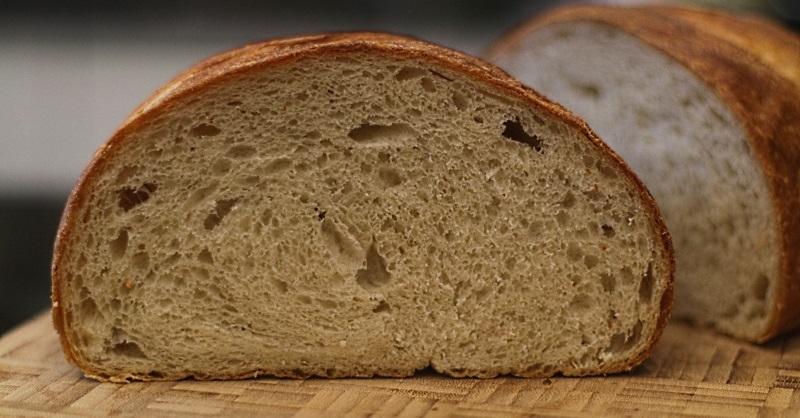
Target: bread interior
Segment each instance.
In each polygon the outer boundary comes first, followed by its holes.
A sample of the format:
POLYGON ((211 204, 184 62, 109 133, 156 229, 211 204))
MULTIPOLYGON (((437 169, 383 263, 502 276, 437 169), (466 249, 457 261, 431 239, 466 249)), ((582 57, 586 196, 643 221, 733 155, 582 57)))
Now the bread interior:
POLYGON ((240 74, 185 97, 149 123, 128 133, 113 156, 85 186, 89 191, 65 253, 63 288, 68 340, 99 377, 162 379, 186 377, 230 377, 256 374, 342 376, 407 375, 429 366, 455 376, 584 374, 627 363, 650 345, 668 275, 666 255, 640 191, 610 156, 573 127, 487 83, 482 83, 429 60, 361 52, 305 58, 240 74))
POLYGON ((774 296, 778 274, 778 247, 768 185, 748 143, 745 130, 732 112, 711 89, 692 72, 673 59, 620 30, 599 23, 579 22, 551 25, 529 34, 518 44, 495 57, 495 62, 529 85, 578 113, 630 164, 656 198, 672 236, 676 254, 676 282, 675 315, 717 328, 735 336, 756 340, 763 333, 774 308, 770 303, 774 296))

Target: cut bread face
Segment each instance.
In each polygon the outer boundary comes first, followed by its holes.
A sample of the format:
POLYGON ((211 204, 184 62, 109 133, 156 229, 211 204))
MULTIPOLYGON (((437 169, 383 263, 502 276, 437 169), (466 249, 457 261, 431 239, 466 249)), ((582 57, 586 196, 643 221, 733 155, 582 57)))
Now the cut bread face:
POLYGON ((674 240, 677 270, 675 315, 705 325, 710 325, 730 335, 752 340, 762 340, 779 332, 776 322, 781 279, 781 252, 776 210, 773 205, 770 185, 744 125, 715 90, 684 64, 619 27, 590 18, 609 9, 588 7, 570 18, 547 23, 547 17, 500 43, 489 55, 494 62, 540 92, 572 109, 587 121, 613 149, 621 154, 655 195, 674 240))
POLYGON ((173 82, 142 107, 98 153, 70 198, 56 245, 53 275, 54 317, 68 355, 91 377, 112 381, 273 376, 407 376, 427 366, 454 376, 593 374, 628 370, 643 360, 660 333, 671 304, 672 255, 666 231, 649 194, 627 167, 579 121, 484 63, 426 43, 388 35, 352 34, 272 42, 248 47, 208 61, 173 82))

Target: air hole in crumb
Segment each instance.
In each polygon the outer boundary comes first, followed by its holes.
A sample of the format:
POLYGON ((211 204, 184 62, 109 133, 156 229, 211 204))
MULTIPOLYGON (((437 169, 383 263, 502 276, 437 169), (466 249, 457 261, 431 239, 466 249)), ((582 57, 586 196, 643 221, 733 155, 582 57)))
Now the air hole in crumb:
POLYGON ((486 286, 474 291, 474 294, 477 302, 480 303, 484 302, 489 296, 490 294, 490 288, 486 286))
POLYGON ((601 93, 600 87, 596 85, 591 83, 587 83, 577 82, 574 81, 570 83, 575 90, 580 94, 584 96, 592 99, 596 99, 600 97, 601 93))
POLYGON ((453 102, 455 106, 457 109, 462 111, 466 109, 469 105, 469 102, 466 96, 459 92, 453 92, 452 97, 453 102))
POLYGON ((326 299, 318 299, 319 304, 323 307, 327 309, 334 309, 338 307, 338 303, 332 300, 326 299))
POLYGON ((274 174, 287 169, 292 166, 292 160, 286 157, 278 157, 265 165, 262 171, 264 174, 269 175, 274 174))
POLYGON ((431 74, 432 74, 437 77, 447 81, 452 82, 454 79, 443 74, 437 71, 431 70, 430 69, 431 74))
POLYGON ((768 292, 769 286, 769 280, 767 276, 763 274, 759 274, 756 280, 753 284, 753 292, 758 300, 765 300, 768 292))
POLYGON ((565 196, 560 203, 561 206, 565 208, 572 208, 574 205, 575 207, 576 199, 572 192, 568 191, 565 196))
POLYGON ((581 248, 574 242, 570 242, 567 247, 567 256, 569 260, 574 262, 580 260, 583 255, 581 248))
POLYGON ((401 141, 413 138, 419 136, 418 132, 409 125, 404 123, 395 123, 388 125, 383 125, 363 124, 349 131, 348 136, 359 144, 366 146, 377 146, 396 145, 401 141))
POLYGON ((631 335, 629 336, 622 332, 613 335, 610 342, 610 345, 606 351, 612 353, 623 353, 633 348, 640 338, 643 325, 642 321, 638 320, 631 331, 631 335))
POLYGON ((238 201, 238 197, 233 199, 223 199, 216 201, 214 212, 208 215, 204 221, 204 226, 206 230, 212 230, 221 223, 224 217, 229 214, 238 201))
POLYGON ((271 280, 273 284, 278 290, 281 293, 287 293, 288 291, 288 285, 285 281, 278 279, 272 278, 271 280))
POLYGON ((204 263, 209 264, 213 264, 214 260, 212 255, 208 248, 203 248, 198 255, 198 260, 204 263))
POLYGON ((617 178, 617 173, 609 166, 603 163, 599 160, 598 160, 596 164, 596 166, 599 172, 605 177, 613 179, 617 178))
POLYGON ((385 301, 380 301, 377 306, 373 309, 373 312, 376 313, 390 312, 391 308, 389 304, 385 301))
POLYGON ((631 268, 629 267, 625 267, 620 270, 622 271, 621 272, 622 280, 625 285, 629 285, 633 284, 634 280, 634 275, 631 268))
POLYGON ((596 185, 592 189, 586 192, 585 193, 586 197, 591 200, 594 201, 600 201, 604 199, 604 193, 600 192, 596 185))
POLYGON ((569 216, 567 212, 565 211, 558 211, 556 214, 556 220, 560 226, 566 226, 569 222, 569 216))
POLYGON ((132 265, 136 268, 140 270, 146 270, 149 266, 149 255, 143 251, 138 253, 134 254, 131 260, 132 265))
POLYGON ((643 274, 639 289, 639 296, 640 302, 645 303, 650 303, 652 297, 654 281, 652 267, 652 263, 648 263, 647 268, 644 274, 643 274))
POLYGON ((83 267, 88 263, 88 260, 85 255, 84 253, 80 253, 79 257, 77 261, 77 267, 79 270, 84 268, 83 267))
POLYGON ((243 102, 239 100, 234 100, 227 102, 226 105, 231 106, 239 106, 243 104, 243 102))
POLYGON ((625 333, 617 333, 612 336, 610 341, 610 345, 607 350, 612 353, 617 353, 625 351, 625 345, 626 337, 625 333))
POLYGON ((590 309, 594 304, 594 299, 590 295, 583 293, 579 293, 573 297, 570 303, 570 309, 580 311, 584 311, 590 309))
POLYGON ((189 195, 184 206, 185 209, 190 209, 204 201, 207 198, 215 191, 218 186, 219 185, 215 182, 210 185, 196 190, 189 195))
POLYGON ((229 157, 236 159, 246 159, 251 157, 255 155, 256 151, 254 147, 247 145, 236 145, 231 147, 226 154, 229 157))
POLYGON ((110 252, 113 259, 117 259, 123 256, 127 248, 129 239, 127 229, 121 229, 118 234, 117 238, 116 238, 110 242, 110 252))
POLYGON ((487 215, 493 216, 497 215, 500 208, 501 200, 501 199, 496 196, 492 196, 491 201, 487 203, 486 207, 486 211, 487 215))
POLYGON ((160 372, 156 371, 152 371, 148 372, 148 374, 149 377, 155 379, 162 379, 164 378, 164 374, 160 372))
POLYGON ((604 291, 609 292, 613 292, 616 288, 616 279, 613 275, 606 273, 602 273, 600 276, 600 281, 604 291))
POLYGON ((533 147, 538 152, 542 153, 542 144, 540 139, 535 135, 531 135, 527 134, 518 118, 517 119, 505 121, 503 124, 505 127, 502 133, 503 136, 517 142, 533 147))
MULTIPOLYGON (((553 368, 553 366, 547 365, 540 363, 534 363, 525 369, 525 373, 533 375, 548 375, 553 368)), ((543 385, 548 386, 554 382, 551 379, 547 378, 543 380, 543 385)))
POLYGON ((584 257, 584 263, 588 269, 592 269, 594 267, 599 263, 599 259, 595 256, 586 254, 584 257))
POLYGON ((530 236, 537 236, 541 234, 544 230, 545 224, 541 221, 536 220, 531 222, 530 222, 528 226, 528 232, 530 236))
POLYGON ((315 162, 318 167, 323 168, 328 164, 329 158, 327 153, 323 153, 316 158, 315 162))
POLYGON ((272 217, 272 210, 269 208, 265 208, 261 215, 260 216, 260 221, 264 226, 268 226, 272 217))
POLYGON ((423 69, 419 68, 411 67, 403 67, 394 76, 396 80, 401 81, 417 78, 427 75, 427 71, 423 69))
POLYGON ((140 187, 135 189, 130 187, 124 187, 118 191, 118 205, 126 212, 139 205, 149 200, 151 194, 157 190, 157 185, 153 183, 145 183, 140 187))
POLYGON ((635 112, 637 128, 638 127, 642 129, 648 128, 653 124, 654 116, 653 114, 642 108, 636 108, 635 112))
POLYGON ((763 303, 762 305, 756 306, 752 306, 749 311, 747 315, 747 320, 752 321, 758 318, 763 318, 766 314, 763 303))
POLYGON ((393 187, 401 184, 404 180, 403 176, 401 175, 399 170, 391 167, 381 166, 378 171, 378 175, 380 179, 385 185, 389 187, 393 187))
POLYGON ((329 217, 326 217, 321 223, 321 230, 324 242, 333 256, 345 259, 350 262, 359 262, 362 252, 358 241, 347 233, 345 229, 329 217))
POLYGON ((247 186, 254 186, 258 184, 260 180, 260 176, 249 176, 242 178, 238 179, 238 182, 247 186))
POLYGON ((601 227, 604 236, 610 238, 615 236, 615 231, 613 227, 609 225, 605 224, 604 223, 601 227))
POLYGON ((356 273, 357 283, 363 288, 367 290, 372 290, 388 284, 391 279, 391 277, 386 267, 387 263, 383 256, 379 254, 376 243, 373 241, 366 253, 366 257, 365 268, 359 269, 356 273))
POLYGON ((737 304, 731 304, 727 309, 722 312, 722 316, 725 318, 734 318, 739 315, 739 305, 737 304))
POLYGON ((301 295, 297 296, 297 298, 300 302, 306 304, 310 304, 312 303, 312 299, 309 296, 305 295, 301 295))
POLYGON ((93 298, 89 297, 80 302, 79 311, 84 321, 91 322, 102 318, 102 317, 93 298))
POLYGON ((126 182, 138 172, 138 167, 134 166, 125 166, 120 169, 116 179, 116 184, 120 185, 126 182))
POLYGON ((113 345, 111 351, 116 355, 122 356, 130 358, 142 359, 146 359, 147 357, 142 351, 139 346, 139 345, 134 342, 127 341, 119 343, 113 345))
POLYGON ((435 92, 436 90, 434 83, 431 79, 427 77, 423 77, 420 81, 421 84, 424 90, 428 92, 435 92))
POLYGON ((618 322, 619 316, 619 315, 615 310, 611 309, 612 310, 608 310, 608 315, 606 320, 607 328, 612 329, 615 323, 618 322))
POLYGON ((218 135, 221 131, 219 128, 213 125, 205 123, 201 123, 193 127, 189 132, 189 134, 195 137, 210 137, 218 135))

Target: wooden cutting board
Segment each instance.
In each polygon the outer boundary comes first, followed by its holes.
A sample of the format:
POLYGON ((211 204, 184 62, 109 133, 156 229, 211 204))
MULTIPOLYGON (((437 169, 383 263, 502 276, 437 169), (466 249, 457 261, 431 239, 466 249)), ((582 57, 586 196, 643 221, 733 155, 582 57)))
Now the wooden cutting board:
POLYGON ((427 416, 513 417, 518 416, 695 416, 746 417, 800 416, 800 335, 783 338, 763 346, 750 345, 677 323, 669 326, 651 358, 633 373, 610 377, 531 379, 509 378, 487 379, 452 379, 429 373, 406 379, 321 379, 299 380, 265 379, 223 382, 202 382, 190 381, 120 384, 100 383, 82 377, 79 371, 65 361, 48 315, 42 314, 0 338, 0 416, 198 416, 402 416, 406 417, 427 416))

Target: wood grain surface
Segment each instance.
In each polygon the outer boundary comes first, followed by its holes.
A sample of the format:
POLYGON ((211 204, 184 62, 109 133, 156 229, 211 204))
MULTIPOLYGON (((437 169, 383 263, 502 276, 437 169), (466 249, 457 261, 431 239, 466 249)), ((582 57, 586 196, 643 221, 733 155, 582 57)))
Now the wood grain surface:
POLYGON ((333 416, 427 416, 502 417, 532 416, 685 416, 748 417, 800 416, 800 335, 791 335, 763 346, 751 345, 678 323, 668 326, 652 357, 634 372, 616 376, 583 378, 522 379, 518 378, 476 379, 453 379, 425 372, 408 379, 318 379, 300 380, 266 379, 220 382, 189 381, 123 384, 100 383, 82 377, 79 371, 65 361, 48 315, 42 314, 0 338, 0 416, 56 416, 73 417, 96 416, 287 416, 302 417, 333 416))

